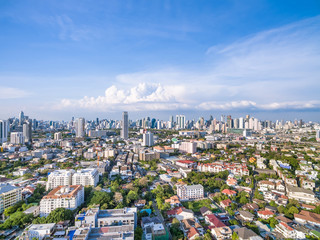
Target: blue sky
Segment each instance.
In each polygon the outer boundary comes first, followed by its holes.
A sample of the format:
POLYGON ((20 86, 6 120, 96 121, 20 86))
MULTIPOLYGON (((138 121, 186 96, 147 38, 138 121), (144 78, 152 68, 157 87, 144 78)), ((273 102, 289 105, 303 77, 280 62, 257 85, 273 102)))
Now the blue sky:
POLYGON ((247 113, 255 114, 264 119, 273 118, 302 118, 319 121, 320 113, 320 1, 258 1, 254 0, 234 1, 223 0, 193 1, 78 1, 17 1, 0 1, 0 97, 1 103, 0 119, 16 115, 21 110, 32 117, 40 119, 69 119, 73 116, 84 116, 88 118, 120 118, 120 112, 126 110, 130 112, 132 117, 150 115, 166 119, 169 114, 184 113, 191 118, 200 115, 231 113, 236 116, 247 113))

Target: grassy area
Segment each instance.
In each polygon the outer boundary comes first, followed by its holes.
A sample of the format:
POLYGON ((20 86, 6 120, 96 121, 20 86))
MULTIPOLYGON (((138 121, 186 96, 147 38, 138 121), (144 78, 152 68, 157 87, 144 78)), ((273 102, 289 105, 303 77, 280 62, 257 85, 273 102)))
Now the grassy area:
POLYGON ((202 200, 196 201, 184 202, 182 203, 184 207, 185 207, 195 212, 199 212, 201 207, 206 207, 210 209, 211 210, 215 209, 211 207, 212 201, 209 199, 204 199, 202 200))

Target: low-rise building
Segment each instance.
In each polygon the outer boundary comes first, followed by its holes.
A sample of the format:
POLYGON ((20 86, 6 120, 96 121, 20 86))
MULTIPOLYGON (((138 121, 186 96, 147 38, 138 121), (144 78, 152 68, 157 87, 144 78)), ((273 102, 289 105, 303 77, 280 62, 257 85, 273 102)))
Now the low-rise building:
POLYGON ((177 194, 181 201, 191 200, 202 199, 204 196, 204 189, 202 185, 198 184, 199 185, 178 185, 177 188, 177 194))
POLYGON ((30 227, 29 226, 27 231, 28 239, 36 239, 41 240, 45 238, 50 237, 53 232, 55 228, 56 223, 50 223, 48 224, 32 224, 30 227))

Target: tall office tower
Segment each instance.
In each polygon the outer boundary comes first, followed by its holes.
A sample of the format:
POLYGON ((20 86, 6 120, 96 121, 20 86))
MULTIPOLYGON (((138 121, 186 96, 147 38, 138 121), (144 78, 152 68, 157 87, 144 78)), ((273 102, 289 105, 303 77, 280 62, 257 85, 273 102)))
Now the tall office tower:
POLYGON ((317 130, 316 133, 316 140, 319 141, 320 141, 320 130, 317 130))
POLYGON ((128 130, 129 125, 128 116, 128 112, 124 111, 126 112, 123 112, 121 126, 121 136, 119 136, 123 139, 128 139, 128 132, 129 128, 128 130))
POLYGON ((253 117, 249 119, 249 127, 247 128, 252 129, 253 129, 254 122, 254 118, 253 117))
POLYGON ((24 137, 22 132, 11 132, 10 137, 10 143, 15 144, 23 144, 24 142, 24 137))
POLYGON ((225 122, 225 115, 221 115, 221 122, 225 122))
POLYGON ((26 121, 23 125, 23 133, 24 141, 27 143, 31 143, 32 141, 32 122, 33 121, 30 120, 26 121))
POLYGON ((227 124, 228 128, 233 128, 232 120, 231 115, 228 115, 227 118, 227 124))
POLYGON ((235 130, 236 129, 240 128, 239 127, 239 118, 238 120, 237 118, 233 120, 235 130))
POLYGON ((153 137, 153 133, 149 132, 147 132, 143 134, 143 146, 153 146, 154 142, 153 137))
POLYGON ((186 124, 185 116, 183 115, 176 115, 176 127, 179 129, 184 129, 186 124))
POLYGON ((240 117, 239 120, 239 128, 242 129, 244 128, 244 121, 243 117, 240 117))
POLYGON ((80 138, 85 137, 85 119, 83 118, 78 118, 77 120, 76 118, 75 129, 76 133, 76 137, 80 138))
POLYGON ((33 119, 32 122, 32 126, 33 130, 36 130, 38 126, 38 121, 35 119, 33 119))
POLYGON ((19 115, 19 125, 22 125, 25 119, 24 113, 22 110, 19 115))
POLYGON ((261 125, 260 121, 256 118, 254 119, 253 128, 255 130, 261 130, 261 125))
POLYGON ((8 135, 8 131, 9 127, 8 122, 7 120, 0 120, 0 143, 3 143, 7 141, 8 135))

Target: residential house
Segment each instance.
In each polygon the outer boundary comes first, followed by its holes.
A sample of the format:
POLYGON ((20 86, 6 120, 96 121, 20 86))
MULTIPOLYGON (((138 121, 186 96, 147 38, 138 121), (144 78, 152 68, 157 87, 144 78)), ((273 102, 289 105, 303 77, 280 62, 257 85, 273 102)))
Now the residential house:
POLYGON ((267 210, 263 210, 261 211, 257 211, 258 218, 259 217, 263 219, 268 219, 274 215, 275 214, 271 211, 267 210))
POLYGON ((181 204, 181 203, 178 196, 176 195, 173 196, 168 199, 165 199, 165 203, 169 203, 171 207, 173 207, 180 206, 181 204))
POLYGON ((226 208, 231 206, 232 201, 229 199, 225 199, 227 200, 223 200, 220 202, 220 206, 225 209, 226 208))
POLYGON ((207 215, 212 214, 213 214, 211 210, 209 208, 205 207, 201 207, 200 210, 201 215, 204 217, 207 215))
POLYGON ((239 210, 239 218, 244 221, 251 221, 249 222, 253 221, 254 217, 254 214, 253 214, 248 211, 239 210))
POLYGON ((237 192, 233 190, 225 189, 221 192, 224 194, 230 197, 235 196, 236 196, 237 192))
POLYGON ((200 234, 196 228, 192 227, 189 232, 188 235, 188 239, 191 240, 195 240, 198 236, 199 238, 200 234))
POLYGON ((213 214, 210 214, 205 216, 205 220, 206 224, 208 224, 212 227, 210 228, 223 227, 227 226, 218 218, 218 217, 213 214))
POLYGON ((246 228, 247 227, 244 227, 240 228, 234 229, 234 232, 236 232, 238 236, 239 240, 263 240, 263 238, 262 238, 250 229, 246 228))
POLYGON ((299 223, 303 224, 307 224, 314 225, 320 227, 320 214, 318 214, 303 210, 301 210, 300 213, 296 214, 294 214, 294 220, 299 223))
POLYGON ((225 227, 221 227, 213 228, 211 229, 211 233, 214 237, 216 240, 220 240, 231 239, 232 235, 232 229, 231 231, 230 227, 226 226, 225 227))

